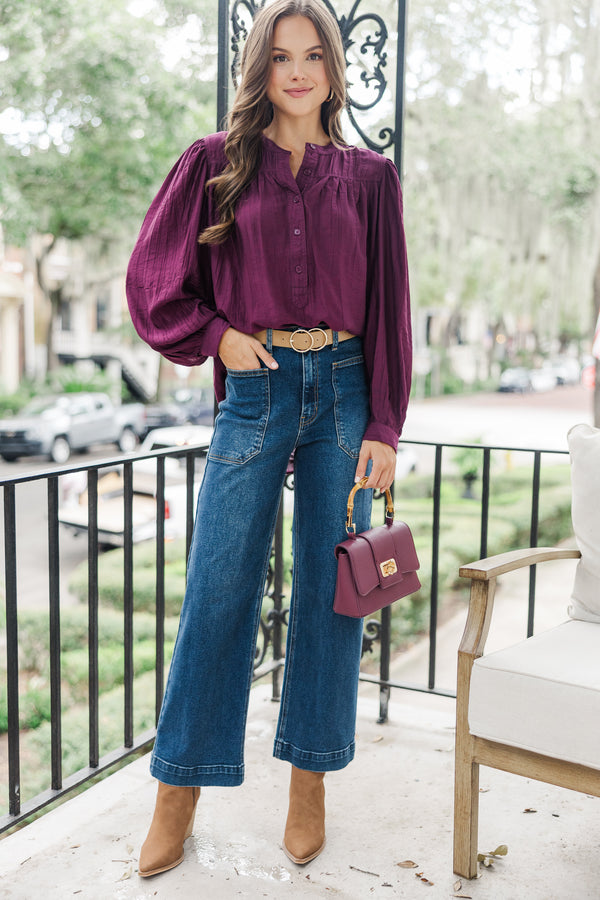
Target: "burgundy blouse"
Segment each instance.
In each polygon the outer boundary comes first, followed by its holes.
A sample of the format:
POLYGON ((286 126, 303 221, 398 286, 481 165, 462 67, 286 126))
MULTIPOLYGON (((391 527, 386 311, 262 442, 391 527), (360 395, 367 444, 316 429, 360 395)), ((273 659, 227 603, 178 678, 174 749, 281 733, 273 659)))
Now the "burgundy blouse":
POLYGON ((262 162, 257 177, 237 205, 235 231, 223 245, 199 245, 196 238, 205 227, 219 221, 211 189, 206 193, 205 182, 228 164, 224 152, 225 133, 217 133, 196 141, 176 163, 149 209, 130 260, 127 277, 127 296, 133 322, 142 339, 167 358, 182 365, 198 365, 213 356, 217 400, 223 399, 225 370, 217 354, 220 338, 229 325, 245 333, 292 325, 311 329, 321 323, 362 336, 370 390, 371 416, 364 439, 383 441, 396 448, 406 413, 411 378, 411 332, 407 262, 402 217, 402 197, 397 171, 390 160, 369 150, 307 144, 300 172, 293 178, 288 152, 264 137, 262 162))

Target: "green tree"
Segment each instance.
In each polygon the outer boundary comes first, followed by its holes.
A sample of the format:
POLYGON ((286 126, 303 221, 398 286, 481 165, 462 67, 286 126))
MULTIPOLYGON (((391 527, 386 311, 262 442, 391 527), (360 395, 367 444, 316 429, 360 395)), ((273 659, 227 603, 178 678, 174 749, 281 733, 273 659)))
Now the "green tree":
POLYGON ((541 345, 565 333, 589 336, 589 301, 600 236, 598 232, 600 158, 597 150, 598 42, 598 0, 585 0, 572 6, 561 0, 512 0, 508 3, 429 0, 414 0, 410 7, 406 87, 406 216, 416 306, 444 309, 450 322, 471 306, 486 307, 489 333, 493 333, 505 316, 531 323, 541 345))
MULTIPOLYGON (((215 16, 182 4, 131 3, 126 0, 106 0, 101 4, 82 3, 77 0, 48 0, 43 4, 28 0, 0 2, 0 131, 0 215, 7 240, 23 245, 35 233, 47 235, 36 261, 39 284, 56 312, 62 294, 46 282, 43 262, 59 238, 75 240, 92 235, 101 242, 128 241, 141 219, 156 188, 182 150, 197 137, 215 128, 215 16)), ((52 358, 52 321, 48 338, 49 362, 52 358)))

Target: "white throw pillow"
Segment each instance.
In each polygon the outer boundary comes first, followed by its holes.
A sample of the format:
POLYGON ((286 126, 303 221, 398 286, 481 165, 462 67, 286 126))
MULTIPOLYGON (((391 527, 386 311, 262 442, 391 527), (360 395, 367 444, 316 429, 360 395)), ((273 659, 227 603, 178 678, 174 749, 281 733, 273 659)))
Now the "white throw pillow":
POLYGON ((577 567, 570 606, 568 611, 571 618, 600 623, 600 429, 584 424, 573 426, 567 435, 571 459, 572 501, 572 519, 576 540, 582 555, 577 567))

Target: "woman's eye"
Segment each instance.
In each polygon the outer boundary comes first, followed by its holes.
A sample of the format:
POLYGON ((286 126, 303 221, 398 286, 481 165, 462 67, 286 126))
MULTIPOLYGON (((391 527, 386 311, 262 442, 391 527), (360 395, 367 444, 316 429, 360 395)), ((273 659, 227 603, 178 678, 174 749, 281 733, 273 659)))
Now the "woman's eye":
POLYGON ((316 53, 311 53, 309 56, 309 60, 314 61, 321 61, 323 58, 322 54, 318 53, 314 52, 316 53))
POLYGON ((287 57, 283 55, 278 55, 273 57, 273 62, 275 63, 279 63, 287 61, 287 57))

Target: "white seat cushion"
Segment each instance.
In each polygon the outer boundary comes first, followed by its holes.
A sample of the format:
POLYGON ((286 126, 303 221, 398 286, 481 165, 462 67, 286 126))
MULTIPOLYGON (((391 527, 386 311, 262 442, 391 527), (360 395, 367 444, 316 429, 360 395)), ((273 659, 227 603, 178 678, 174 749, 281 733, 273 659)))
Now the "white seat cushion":
POLYGON ((572 519, 575 536, 582 555, 577 567, 569 614, 571 618, 600 623, 600 429, 583 424, 573 427, 567 434, 571 460, 572 504, 572 519))
POLYGON ((600 624, 571 620, 518 644, 482 657, 475 662, 472 673, 469 708, 469 726, 472 734, 548 756, 600 769, 600 624))

